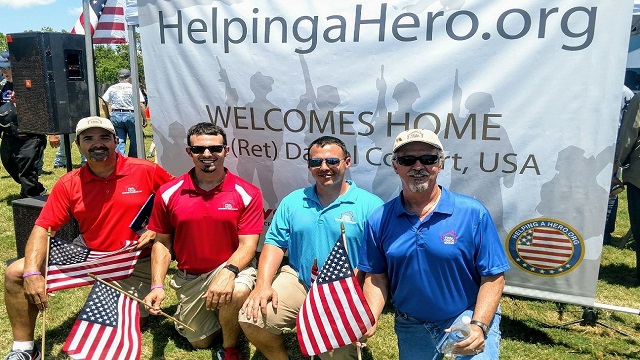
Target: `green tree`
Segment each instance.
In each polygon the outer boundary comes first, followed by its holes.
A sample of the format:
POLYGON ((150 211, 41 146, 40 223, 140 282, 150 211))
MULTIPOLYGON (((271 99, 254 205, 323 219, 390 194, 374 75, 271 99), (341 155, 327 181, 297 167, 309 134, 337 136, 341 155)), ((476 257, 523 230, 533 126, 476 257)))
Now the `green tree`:
POLYGON ((6 51, 8 50, 8 46, 5 34, 4 34, 0 32, 0 52, 6 51))

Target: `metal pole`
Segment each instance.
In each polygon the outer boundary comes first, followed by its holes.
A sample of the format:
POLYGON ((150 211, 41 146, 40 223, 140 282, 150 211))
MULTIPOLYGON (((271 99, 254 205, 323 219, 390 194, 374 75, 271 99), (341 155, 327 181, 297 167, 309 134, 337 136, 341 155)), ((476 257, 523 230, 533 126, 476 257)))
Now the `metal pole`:
POLYGON ((133 101, 134 105, 135 130, 137 142, 137 152, 139 158, 145 158, 145 154, 144 135, 142 129, 142 125, 140 120, 143 115, 140 111, 140 104, 141 100, 139 96, 140 92, 137 61, 137 44, 135 36, 135 25, 127 25, 128 31, 129 43, 130 65, 132 76, 133 101))
MULTIPOLYGON (((90 9, 89 0, 83 0, 83 10, 85 38, 85 48, 87 71, 87 79, 89 95, 90 115, 94 116, 98 115, 96 100, 97 101, 95 81, 95 74, 93 56, 93 47, 91 30, 90 9)), ((70 152, 66 155, 70 157, 70 152)))
POLYGON ((640 309, 637 309, 612 305, 594 302, 593 307, 602 309, 615 311, 627 313, 636 315, 640 315, 640 309))

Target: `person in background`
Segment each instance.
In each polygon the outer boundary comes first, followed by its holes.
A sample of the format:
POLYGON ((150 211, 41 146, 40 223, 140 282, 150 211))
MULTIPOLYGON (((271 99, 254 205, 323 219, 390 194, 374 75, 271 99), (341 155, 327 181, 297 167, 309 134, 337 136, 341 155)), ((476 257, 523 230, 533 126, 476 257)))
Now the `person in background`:
MULTIPOLYGON (((9 127, 2 128, 2 141, 0 147, 0 156, 2 164, 14 181, 20 185, 20 197, 24 198, 44 195, 46 191, 45 187, 40 183, 39 178, 38 163, 42 160, 46 146, 46 135, 18 131, 17 121, 17 117, 13 114, 14 119, 9 127)), ((0 71, 4 77, 0 84, 0 106, 14 102, 14 89, 12 79, 11 65, 8 52, 4 52, 0 54, 0 71)), ((14 109, 17 114, 19 109, 14 109)))
MULTIPOLYGON (((292 192, 281 201, 267 233, 259 261, 258 276, 256 287, 244 304, 239 317, 241 326, 248 340, 269 360, 286 360, 288 356, 284 343, 283 331, 295 329, 296 318, 311 286, 311 270, 316 259, 318 268, 322 267, 335 243, 341 235, 340 223, 345 225, 346 245, 351 265, 356 268, 366 218, 383 203, 380 198, 356 186, 354 182, 344 177, 351 164, 351 158, 344 142, 332 136, 323 136, 313 141, 307 150, 308 169, 315 180, 315 185, 292 192), (287 250, 289 264, 281 267, 281 263, 287 250)), ((320 355, 320 359, 357 359, 357 348, 351 344, 320 355)), ((357 272, 358 279, 363 280, 364 274, 357 272)))
MULTIPOLYGON (((463 316, 471 317, 471 333, 468 338, 456 344, 453 352, 477 359, 499 359, 500 321, 499 303, 504 287, 504 272, 510 269, 504 248, 488 210, 478 201, 470 197, 452 192, 437 184, 437 178, 444 165, 445 156, 443 146, 435 133, 429 130, 415 129, 402 132, 396 137, 393 147, 392 165, 401 182, 402 188, 400 195, 376 210, 368 219, 358 268, 366 274, 363 291, 366 299, 377 320, 390 294, 396 309, 395 324, 400 360, 431 359, 438 355, 437 344, 445 335, 445 330, 463 316)), ((374 334, 376 325, 363 336, 362 341, 374 334)))
MULTIPOLYGON (((133 88, 131 82, 131 72, 127 69, 121 69, 118 73, 119 82, 109 87, 102 97, 104 101, 103 106, 103 110, 105 114, 110 114, 110 118, 116 130, 116 134, 119 139, 119 142, 116 151, 125 156, 125 146, 127 137, 130 139, 128 157, 138 157, 137 150, 137 141, 135 129, 135 120, 133 98, 133 88)), ((139 105, 141 113, 143 117, 143 124, 146 125, 145 110, 144 102, 145 98, 142 91, 138 90, 140 102, 139 105)))
POLYGON ((615 159, 613 171, 614 176, 622 167, 622 180, 627 191, 627 199, 629 219, 632 235, 635 240, 636 260, 636 278, 640 282, 640 111, 640 93, 636 93, 632 98, 623 117, 618 134, 615 155, 615 159))

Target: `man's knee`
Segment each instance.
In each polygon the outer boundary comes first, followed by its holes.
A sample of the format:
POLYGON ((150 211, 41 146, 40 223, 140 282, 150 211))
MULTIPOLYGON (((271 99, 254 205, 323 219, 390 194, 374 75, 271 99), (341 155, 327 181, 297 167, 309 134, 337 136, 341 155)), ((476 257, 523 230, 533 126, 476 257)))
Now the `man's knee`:
POLYGON ((214 337, 215 336, 211 335, 204 338, 205 339, 196 340, 190 343, 194 349, 205 349, 210 348, 213 342, 214 337))
POLYGON ((22 283, 22 277, 24 270, 24 257, 15 261, 7 267, 5 274, 5 286, 8 284, 15 284, 22 283))

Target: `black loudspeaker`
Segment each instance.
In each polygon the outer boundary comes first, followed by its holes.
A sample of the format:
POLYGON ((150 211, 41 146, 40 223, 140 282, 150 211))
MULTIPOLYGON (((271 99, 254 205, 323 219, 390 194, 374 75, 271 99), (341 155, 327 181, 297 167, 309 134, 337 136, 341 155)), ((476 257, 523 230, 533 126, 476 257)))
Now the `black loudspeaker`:
POLYGON ((27 32, 6 35, 9 49, 18 119, 19 131, 43 134, 74 134, 76 125, 79 119, 90 115, 90 108, 84 35, 48 32, 27 32))
MULTIPOLYGON (((20 258, 24 257, 26 244, 33 227, 46 201, 47 196, 39 196, 39 197, 19 199, 12 201, 15 237, 16 241, 17 257, 20 258)), ((79 234, 78 222, 72 217, 69 222, 62 227, 55 235, 58 238, 68 241, 75 239, 79 234)))

